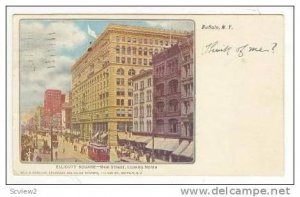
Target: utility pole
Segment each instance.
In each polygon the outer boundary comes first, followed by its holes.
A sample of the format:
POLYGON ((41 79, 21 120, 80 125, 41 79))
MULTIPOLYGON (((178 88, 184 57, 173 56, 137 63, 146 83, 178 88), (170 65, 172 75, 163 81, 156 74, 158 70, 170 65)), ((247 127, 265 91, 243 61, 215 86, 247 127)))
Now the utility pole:
POLYGON ((152 131, 152 149, 151 158, 153 164, 154 161, 154 131, 152 131))

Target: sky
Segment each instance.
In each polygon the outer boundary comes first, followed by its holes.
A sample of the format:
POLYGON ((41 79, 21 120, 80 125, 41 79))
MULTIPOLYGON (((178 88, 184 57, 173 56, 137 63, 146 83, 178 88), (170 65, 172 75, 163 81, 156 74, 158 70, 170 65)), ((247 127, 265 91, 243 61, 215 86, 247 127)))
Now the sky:
POLYGON ((104 31, 108 24, 121 24, 135 26, 151 27, 187 31, 192 31, 194 27, 192 21, 160 20, 21 20, 20 25, 20 81, 20 105, 21 114, 27 113, 34 110, 38 106, 43 106, 43 100, 45 89, 59 89, 64 93, 71 90, 71 67, 87 49, 91 42, 96 39, 88 34, 88 26, 99 36, 104 31))

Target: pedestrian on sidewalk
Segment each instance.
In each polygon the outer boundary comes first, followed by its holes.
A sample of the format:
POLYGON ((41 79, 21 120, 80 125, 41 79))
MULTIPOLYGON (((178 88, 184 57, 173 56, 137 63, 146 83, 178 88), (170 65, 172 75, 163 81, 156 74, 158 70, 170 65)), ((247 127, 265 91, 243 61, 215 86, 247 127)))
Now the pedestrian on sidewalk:
POLYGON ((59 152, 55 151, 55 160, 59 159, 58 158, 58 153, 59 152))

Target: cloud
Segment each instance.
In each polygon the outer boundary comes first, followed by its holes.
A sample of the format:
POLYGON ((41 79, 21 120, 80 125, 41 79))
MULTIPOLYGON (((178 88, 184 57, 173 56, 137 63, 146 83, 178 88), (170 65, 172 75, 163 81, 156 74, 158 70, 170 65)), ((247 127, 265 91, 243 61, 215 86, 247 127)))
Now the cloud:
POLYGON ((21 91, 21 113, 28 111, 39 105, 43 105, 43 101, 44 91, 47 89, 58 89, 64 91, 69 91, 71 87, 71 66, 74 64, 75 60, 68 55, 68 51, 71 51, 75 49, 83 43, 87 41, 87 34, 79 28, 71 21, 47 22, 33 21, 35 22, 22 21, 20 27, 20 55, 21 91))
POLYGON ((193 21, 187 20, 154 20, 150 21, 146 21, 146 24, 152 27, 159 28, 174 30, 185 31, 193 31, 194 29, 194 25, 193 21))

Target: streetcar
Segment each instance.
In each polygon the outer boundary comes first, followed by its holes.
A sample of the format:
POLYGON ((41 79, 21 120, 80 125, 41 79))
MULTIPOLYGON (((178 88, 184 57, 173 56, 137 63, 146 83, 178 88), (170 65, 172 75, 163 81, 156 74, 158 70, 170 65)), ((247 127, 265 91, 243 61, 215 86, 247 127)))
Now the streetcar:
POLYGON ((110 160, 109 151, 110 153, 108 146, 104 145, 102 145, 95 143, 90 143, 88 146, 88 154, 89 158, 97 162, 109 162, 110 160))

